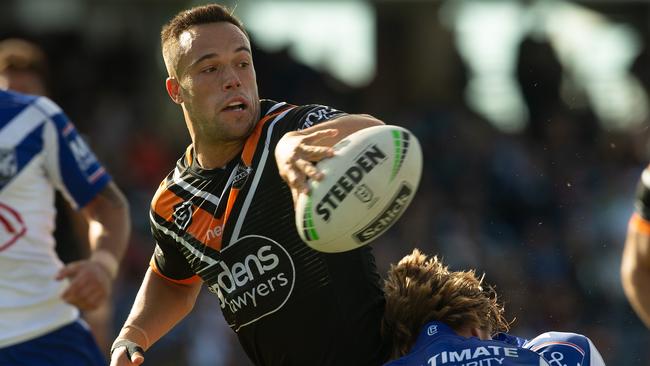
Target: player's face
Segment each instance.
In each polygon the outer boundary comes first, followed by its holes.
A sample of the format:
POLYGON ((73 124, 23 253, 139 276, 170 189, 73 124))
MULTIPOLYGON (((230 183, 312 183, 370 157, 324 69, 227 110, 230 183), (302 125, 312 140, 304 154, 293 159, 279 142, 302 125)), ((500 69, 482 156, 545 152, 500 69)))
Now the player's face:
POLYGON ((179 39, 180 56, 178 64, 179 92, 187 115, 197 138, 226 141, 245 139, 252 130, 259 117, 259 99, 249 40, 240 29, 231 23, 221 22, 194 26, 182 33, 179 39))

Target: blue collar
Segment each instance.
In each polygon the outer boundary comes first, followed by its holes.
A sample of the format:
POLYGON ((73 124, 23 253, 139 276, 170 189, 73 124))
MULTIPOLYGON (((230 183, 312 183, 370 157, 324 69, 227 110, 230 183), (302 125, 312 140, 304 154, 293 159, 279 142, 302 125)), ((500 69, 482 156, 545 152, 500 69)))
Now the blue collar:
POLYGON ((437 321, 433 321, 426 324, 422 329, 412 350, 420 349, 430 344, 433 339, 444 336, 452 336, 461 337, 450 327, 442 322, 437 321))

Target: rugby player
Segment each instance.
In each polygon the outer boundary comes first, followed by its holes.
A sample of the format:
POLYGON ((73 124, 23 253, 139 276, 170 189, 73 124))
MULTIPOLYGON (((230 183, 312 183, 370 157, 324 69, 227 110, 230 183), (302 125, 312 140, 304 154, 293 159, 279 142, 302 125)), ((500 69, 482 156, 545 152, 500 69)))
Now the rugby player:
POLYGON ((477 278, 474 271, 450 271, 437 257, 429 258, 416 249, 412 253, 401 259, 397 265, 391 265, 384 287, 386 302, 385 313, 382 325, 382 333, 390 344, 390 356, 393 360, 386 366, 442 366, 533 366, 550 365, 604 366, 604 361, 588 337, 573 333, 547 332, 530 341, 504 333, 510 328, 504 316, 504 310, 492 288, 483 286, 483 278, 477 278))
POLYGON ((142 364, 145 351, 191 311, 202 285, 214 293, 225 318, 253 363, 259 365, 379 365, 386 358, 379 331, 384 303, 380 280, 370 248, 365 247, 345 253, 327 254, 315 251, 301 241, 294 223, 294 200, 306 191, 306 178, 321 179, 323 174, 314 167, 315 162, 333 155, 332 146, 350 133, 384 123, 370 116, 347 114, 330 107, 319 105, 298 106, 259 98, 249 38, 239 21, 224 7, 214 4, 179 12, 162 30, 162 50, 168 74, 166 89, 173 102, 181 106, 192 143, 160 186, 152 200, 150 219, 156 246, 147 272, 130 314, 112 348, 112 366, 142 364))
POLYGON ((107 299, 118 270, 118 264, 125 250, 130 229, 128 205, 125 198, 59 107, 47 98, 0 90, 0 365, 25 366, 54 365, 70 365, 93 366, 106 365, 106 360, 86 326, 79 318, 79 310, 94 310, 107 299), (60 190, 73 206, 81 211, 89 225, 88 233, 92 249, 90 258, 69 263, 64 266, 55 253, 55 242, 52 234, 55 220, 54 195, 55 189, 60 190))
MULTIPOLYGON (((9 89, 16 92, 49 97, 50 85, 50 72, 46 55, 43 49, 36 44, 26 40, 17 38, 10 38, 0 41, 0 89, 9 89)), ((56 214, 54 235, 56 254, 65 264, 89 257, 88 226, 82 212, 73 209, 60 191, 55 192, 55 206, 56 214)), ((91 311, 83 311, 82 316, 89 326, 100 348, 107 354, 114 334, 111 327, 112 302, 107 298, 97 308, 91 311)))

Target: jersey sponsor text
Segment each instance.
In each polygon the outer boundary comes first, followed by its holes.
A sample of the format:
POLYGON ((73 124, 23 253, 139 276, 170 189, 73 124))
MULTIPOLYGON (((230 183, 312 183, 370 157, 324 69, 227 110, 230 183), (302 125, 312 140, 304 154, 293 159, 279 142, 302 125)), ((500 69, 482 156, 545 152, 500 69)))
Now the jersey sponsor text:
POLYGON ((480 346, 473 348, 467 348, 456 351, 444 351, 436 354, 432 357, 428 359, 427 364, 430 366, 446 365, 463 366, 479 366, 498 365, 502 364, 505 358, 519 358, 518 349, 514 347, 488 346, 480 346))

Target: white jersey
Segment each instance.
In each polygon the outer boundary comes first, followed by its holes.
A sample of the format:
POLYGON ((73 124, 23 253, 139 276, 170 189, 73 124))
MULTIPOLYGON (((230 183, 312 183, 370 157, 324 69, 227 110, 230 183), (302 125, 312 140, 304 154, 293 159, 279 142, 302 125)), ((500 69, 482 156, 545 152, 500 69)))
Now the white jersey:
POLYGON ((0 348, 37 337, 77 319, 79 314, 77 309, 61 300, 61 294, 67 285, 67 281, 56 281, 55 276, 63 265, 56 254, 53 234, 55 222, 54 190, 58 189, 74 207, 83 207, 97 195, 110 181, 110 177, 78 134, 75 128, 58 106, 45 97, 35 97, 0 90, 0 348))

